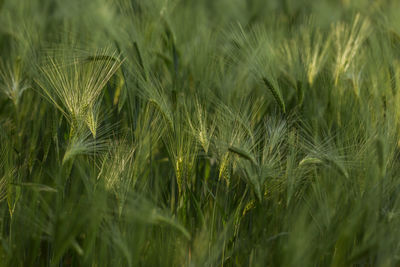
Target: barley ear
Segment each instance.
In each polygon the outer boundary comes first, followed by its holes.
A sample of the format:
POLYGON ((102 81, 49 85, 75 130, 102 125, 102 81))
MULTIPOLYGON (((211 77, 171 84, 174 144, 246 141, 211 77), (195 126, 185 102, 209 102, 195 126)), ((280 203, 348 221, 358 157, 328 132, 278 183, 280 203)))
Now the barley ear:
POLYGON ((284 102, 282 97, 279 91, 269 82, 267 78, 264 77, 263 80, 264 83, 271 92, 275 100, 284 114, 286 113, 286 110, 284 102))
POLYGON ((232 146, 231 146, 227 149, 231 152, 238 155, 243 158, 248 160, 253 164, 256 166, 257 166, 257 164, 255 160, 250 153, 242 149, 232 146))

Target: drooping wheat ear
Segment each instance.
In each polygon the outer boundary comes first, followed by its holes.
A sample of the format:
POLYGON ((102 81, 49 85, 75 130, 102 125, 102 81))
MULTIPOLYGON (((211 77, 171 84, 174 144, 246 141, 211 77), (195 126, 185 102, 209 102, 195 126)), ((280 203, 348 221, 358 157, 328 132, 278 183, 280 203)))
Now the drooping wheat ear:
POLYGON ((229 146, 228 150, 233 153, 238 155, 243 158, 250 161, 254 166, 256 166, 258 165, 256 161, 252 155, 249 152, 234 146, 229 146))
POLYGON ((254 200, 250 200, 245 206, 242 213, 242 217, 244 217, 249 211, 255 207, 256 203, 256 201, 254 200))
POLYGON ((273 96, 275 100, 279 106, 282 112, 285 114, 286 112, 285 104, 282 97, 281 93, 270 83, 268 79, 264 77, 263 80, 264 83, 268 89, 269 89, 273 96))
POLYGON ((307 165, 310 164, 321 164, 324 162, 320 159, 315 157, 309 156, 307 156, 301 160, 298 165, 301 166, 307 165))

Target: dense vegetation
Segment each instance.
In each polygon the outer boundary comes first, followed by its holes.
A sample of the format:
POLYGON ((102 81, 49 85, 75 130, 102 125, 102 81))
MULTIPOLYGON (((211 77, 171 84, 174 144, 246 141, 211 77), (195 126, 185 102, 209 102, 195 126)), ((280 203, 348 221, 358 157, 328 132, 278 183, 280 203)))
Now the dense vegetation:
POLYGON ((400 266, 400 15, 400 2, 387 0, 271 0, 0 0, 0 266, 370 266, 400 266))

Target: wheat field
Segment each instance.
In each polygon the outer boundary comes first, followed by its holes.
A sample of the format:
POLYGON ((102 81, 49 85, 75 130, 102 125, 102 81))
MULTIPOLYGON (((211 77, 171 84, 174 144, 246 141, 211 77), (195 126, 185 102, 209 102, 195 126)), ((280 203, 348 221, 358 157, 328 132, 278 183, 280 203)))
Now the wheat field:
POLYGON ((400 0, 98 0, 0 0, 0 266, 336 266, 400 266, 400 0))

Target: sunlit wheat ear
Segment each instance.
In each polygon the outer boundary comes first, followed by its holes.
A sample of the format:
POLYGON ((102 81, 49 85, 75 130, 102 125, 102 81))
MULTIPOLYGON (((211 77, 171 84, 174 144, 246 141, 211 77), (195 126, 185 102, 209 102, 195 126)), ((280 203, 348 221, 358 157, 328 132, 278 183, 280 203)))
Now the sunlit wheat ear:
POLYGON ((85 121, 86 124, 92 134, 94 138, 96 138, 98 126, 99 124, 100 106, 100 102, 98 102, 91 106, 89 107, 86 114, 85 121))
POLYGON ((190 118, 188 115, 188 121, 190 128, 206 154, 208 154, 209 149, 210 145, 216 126, 216 120, 211 121, 205 110, 201 105, 198 100, 196 100, 195 111, 195 115, 192 116, 195 118, 190 118))
POLYGON ((333 28, 333 40, 335 48, 334 78, 335 83, 337 86, 340 76, 348 70, 353 61, 360 49, 363 43, 366 39, 370 33, 372 29, 370 23, 367 19, 362 19, 358 13, 353 21, 351 27, 344 23, 340 23, 336 24, 333 28))
POLYGON ((0 91, 6 95, 14 104, 15 106, 19 106, 20 99, 24 91, 30 87, 27 81, 23 76, 23 72, 21 64, 21 59, 18 57, 14 63, 9 63, 0 62, 0 91))
POLYGON ((301 57, 304 65, 306 69, 307 81, 311 86, 314 82, 316 77, 323 67, 327 58, 328 52, 331 42, 331 37, 324 39, 321 32, 317 30, 312 31, 306 28, 300 33, 300 40, 301 44, 299 49, 302 49, 301 53, 301 57))
POLYGON ((104 87, 118 69, 122 63, 117 52, 106 50, 99 50, 91 56, 85 58, 79 57, 71 59, 62 57, 58 58, 49 58, 48 64, 40 69, 44 75, 43 80, 37 81, 43 91, 43 95, 59 109, 67 118, 73 127, 74 127, 82 121, 86 124, 94 136, 96 136, 97 120, 99 105, 104 87))

